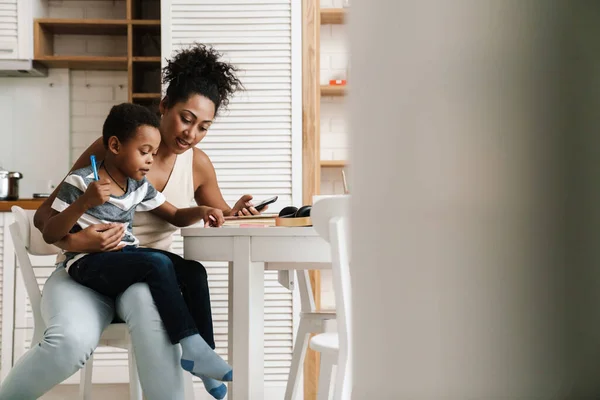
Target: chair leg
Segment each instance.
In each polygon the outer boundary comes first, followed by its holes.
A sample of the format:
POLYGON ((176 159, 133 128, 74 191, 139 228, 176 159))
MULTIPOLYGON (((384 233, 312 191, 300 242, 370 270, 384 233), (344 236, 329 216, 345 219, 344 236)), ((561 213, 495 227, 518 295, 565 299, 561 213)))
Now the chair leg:
POLYGON ((137 365, 135 355, 133 349, 133 347, 130 343, 128 350, 129 384, 130 400, 142 400, 142 391, 137 370, 137 365))
POLYGON ((296 392, 298 386, 300 374, 301 373, 311 333, 309 325, 311 323, 301 318, 299 325, 296 339, 293 350, 293 353, 284 400, 292 400, 296 392))
POLYGON ((187 400, 194 400, 195 396, 194 392, 193 377, 192 375, 186 372, 184 372, 185 376, 184 377, 184 399, 187 400))
POLYGON ((343 359, 339 358, 335 367, 335 375, 332 379, 333 385, 333 400, 347 400, 351 398, 352 378, 352 371, 349 370, 349 365, 347 359, 343 359))
POLYGON ((81 400, 91 400, 92 382, 92 377, 94 356, 91 354, 84 366, 80 372, 80 377, 79 396, 81 400))
POLYGON ((331 381, 331 377, 334 363, 336 362, 336 358, 331 355, 325 353, 321 353, 320 369, 318 385, 318 389, 317 400, 329 400, 330 396, 331 381))

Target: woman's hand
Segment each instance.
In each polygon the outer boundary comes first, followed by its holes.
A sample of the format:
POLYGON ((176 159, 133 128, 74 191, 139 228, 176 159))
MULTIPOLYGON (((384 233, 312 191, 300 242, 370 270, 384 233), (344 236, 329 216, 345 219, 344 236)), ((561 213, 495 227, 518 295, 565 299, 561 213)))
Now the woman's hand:
POLYGON ((215 208, 208 208, 205 213, 204 219, 205 227, 219 227, 223 225, 224 221, 224 216, 222 210, 215 208))
POLYGON ((76 233, 67 236, 64 248, 68 251, 90 253, 121 250, 124 246, 119 244, 125 233, 125 225, 121 223, 109 223, 107 224, 98 224, 92 225, 76 233))
POLYGON ((268 206, 266 206, 260 211, 256 210, 253 205, 252 201, 253 195, 246 194, 241 197, 236 203, 231 211, 231 215, 235 216, 237 215, 241 216, 258 215, 262 212, 268 209, 268 206))

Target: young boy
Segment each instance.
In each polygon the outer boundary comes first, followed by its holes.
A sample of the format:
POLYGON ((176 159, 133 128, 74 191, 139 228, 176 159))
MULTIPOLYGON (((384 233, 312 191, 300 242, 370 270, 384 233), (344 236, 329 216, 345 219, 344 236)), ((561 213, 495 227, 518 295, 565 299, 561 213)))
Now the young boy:
MULTIPOLYGON (((204 206, 178 209, 168 202, 145 178, 160 144, 159 121, 149 110, 142 106, 125 103, 112 108, 103 126, 103 141, 107 150, 105 158, 98 170, 92 166, 73 171, 64 181, 52 206, 55 211, 45 226, 43 236, 46 242, 55 243, 66 235, 96 223, 119 222, 126 224, 126 231, 121 243, 126 246, 120 251, 87 254, 69 252, 65 253, 65 267, 74 280, 103 294, 113 298, 136 282, 146 282, 149 286, 152 296, 172 344, 180 343, 182 347, 181 365, 186 370, 210 382, 210 378, 221 381, 232 381, 232 368, 214 352, 201 336, 181 294, 173 264, 178 259, 158 250, 137 247, 138 241, 132 233, 132 219, 135 211, 149 211, 176 226, 187 226, 204 219, 205 225, 221 226, 224 220, 221 210, 204 206)), ((226 391, 225 385, 212 383, 206 387, 214 398, 223 398, 226 391)))

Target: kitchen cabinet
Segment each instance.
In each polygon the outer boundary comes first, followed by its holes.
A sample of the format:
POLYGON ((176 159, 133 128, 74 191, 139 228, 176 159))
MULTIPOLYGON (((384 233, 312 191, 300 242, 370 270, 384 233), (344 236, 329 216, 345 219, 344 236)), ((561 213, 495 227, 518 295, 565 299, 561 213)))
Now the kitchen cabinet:
POLYGON ((0 60, 31 60, 33 57, 33 19, 38 16, 43 12, 45 6, 43 1, 39 0, 0 0, 0 60))

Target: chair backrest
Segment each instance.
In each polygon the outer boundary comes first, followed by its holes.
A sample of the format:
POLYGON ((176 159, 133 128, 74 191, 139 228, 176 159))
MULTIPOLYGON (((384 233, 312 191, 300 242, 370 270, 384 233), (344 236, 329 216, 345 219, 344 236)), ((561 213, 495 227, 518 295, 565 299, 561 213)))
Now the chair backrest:
POLYGON ((50 245, 44 242, 41 232, 33 225, 33 216, 35 212, 31 210, 26 210, 14 205, 11 209, 14 216, 15 222, 9 227, 18 262, 23 279, 27 294, 30 300, 34 321, 34 331, 32 343, 37 343, 41 338, 45 329, 45 325, 41 316, 41 294, 31 261, 29 254, 38 256, 49 255, 55 255, 60 251, 56 246, 50 245))
POLYGON ((352 328, 351 301, 351 285, 349 265, 350 241, 349 222, 350 196, 345 195, 319 199, 314 204, 311 211, 311 217, 313 226, 320 236, 330 243, 331 251, 333 285, 336 304, 336 315, 340 348, 337 369, 334 399, 350 399, 352 380, 352 328))

